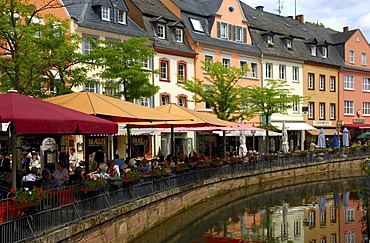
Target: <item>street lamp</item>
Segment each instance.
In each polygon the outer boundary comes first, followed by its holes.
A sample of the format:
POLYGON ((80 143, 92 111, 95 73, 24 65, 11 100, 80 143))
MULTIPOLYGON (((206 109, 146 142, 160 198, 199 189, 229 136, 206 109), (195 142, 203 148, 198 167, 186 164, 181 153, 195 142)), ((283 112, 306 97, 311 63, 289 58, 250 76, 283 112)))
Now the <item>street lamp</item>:
POLYGON ((253 146, 252 147, 254 152, 255 148, 255 136, 256 130, 251 130, 252 136, 253 138, 252 143, 253 141, 253 146))

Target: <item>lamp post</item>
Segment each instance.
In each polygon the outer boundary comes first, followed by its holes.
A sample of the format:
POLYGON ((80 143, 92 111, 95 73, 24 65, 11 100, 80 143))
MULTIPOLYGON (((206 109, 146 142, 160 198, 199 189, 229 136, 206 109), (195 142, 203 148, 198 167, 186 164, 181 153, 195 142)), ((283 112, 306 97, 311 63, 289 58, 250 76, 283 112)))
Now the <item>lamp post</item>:
POLYGON ((253 146, 252 144, 253 152, 255 149, 255 136, 256 130, 251 130, 252 136, 253 141, 252 139, 253 146))

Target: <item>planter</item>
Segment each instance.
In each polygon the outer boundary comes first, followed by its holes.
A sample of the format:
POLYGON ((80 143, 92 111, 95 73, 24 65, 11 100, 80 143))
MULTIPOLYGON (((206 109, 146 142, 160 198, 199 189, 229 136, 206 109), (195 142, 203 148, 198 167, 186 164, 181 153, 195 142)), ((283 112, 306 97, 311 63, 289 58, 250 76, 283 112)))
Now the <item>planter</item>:
POLYGON ((93 191, 98 187, 96 186, 86 186, 82 185, 80 188, 81 191, 87 193, 85 192, 93 191))
POLYGON ((110 180, 108 181, 110 185, 120 186, 122 184, 123 180, 123 177, 121 181, 121 179, 117 180, 118 179, 110 180))
POLYGON ((153 177, 160 177, 161 175, 157 172, 153 171, 152 174, 153 177))
POLYGON ((128 183, 133 182, 136 180, 133 178, 129 178, 124 176, 123 178, 122 176, 122 182, 124 183, 128 183))
POLYGON ((36 206, 41 204, 41 201, 37 200, 33 201, 25 202, 18 203, 14 203, 13 201, 13 207, 17 209, 20 209, 29 207, 36 206))

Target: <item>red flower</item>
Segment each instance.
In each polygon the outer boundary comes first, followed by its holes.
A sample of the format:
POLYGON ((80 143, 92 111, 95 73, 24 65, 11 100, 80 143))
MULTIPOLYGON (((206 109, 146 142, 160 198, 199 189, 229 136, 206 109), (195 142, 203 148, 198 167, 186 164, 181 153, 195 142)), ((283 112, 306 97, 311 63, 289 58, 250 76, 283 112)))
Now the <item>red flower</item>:
POLYGON ((23 202, 24 201, 28 200, 26 198, 22 198, 23 202))
POLYGON ((10 190, 11 193, 14 193, 15 191, 14 187, 13 189, 12 187, 10 190))
POLYGON ((17 199, 15 197, 11 197, 11 200, 14 201, 17 199))

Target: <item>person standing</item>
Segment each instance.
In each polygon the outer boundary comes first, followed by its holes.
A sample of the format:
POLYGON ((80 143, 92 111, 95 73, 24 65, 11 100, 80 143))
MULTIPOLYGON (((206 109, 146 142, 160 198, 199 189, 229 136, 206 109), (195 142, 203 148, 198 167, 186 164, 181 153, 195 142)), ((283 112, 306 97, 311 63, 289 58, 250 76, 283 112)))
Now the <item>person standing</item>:
POLYGON ((78 156, 77 156, 75 148, 70 148, 69 165, 69 170, 72 172, 74 172, 76 168, 77 166, 78 168, 78 156))

